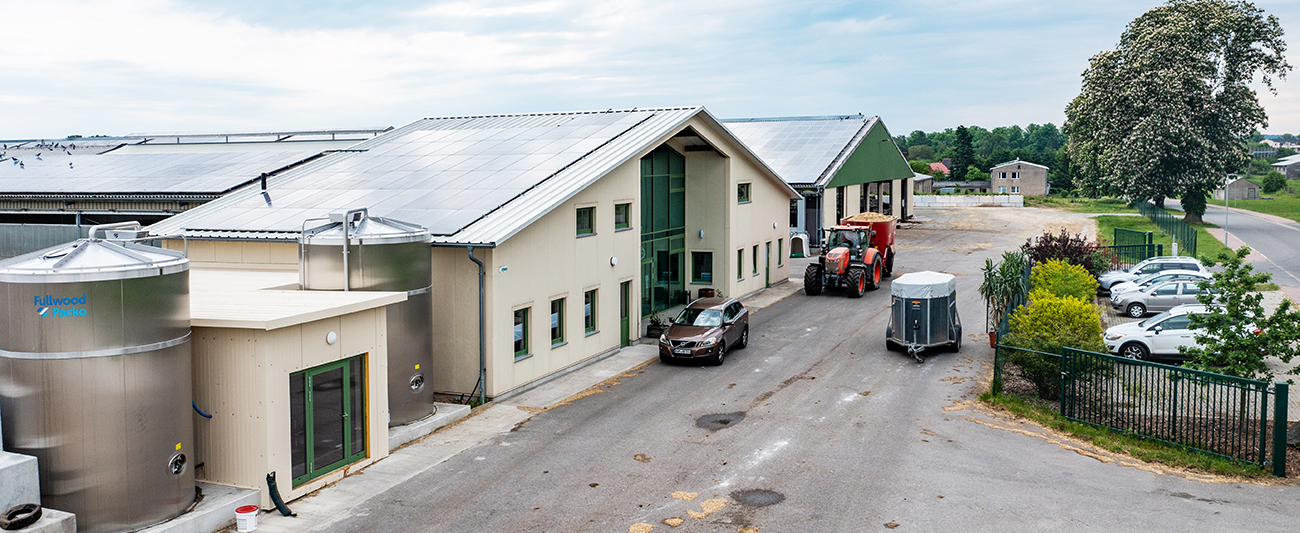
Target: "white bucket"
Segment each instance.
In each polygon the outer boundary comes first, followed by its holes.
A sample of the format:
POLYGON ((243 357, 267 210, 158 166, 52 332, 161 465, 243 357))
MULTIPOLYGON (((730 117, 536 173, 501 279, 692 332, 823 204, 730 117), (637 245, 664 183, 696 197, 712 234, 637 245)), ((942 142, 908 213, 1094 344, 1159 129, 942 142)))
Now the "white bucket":
POLYGON ((257 518, 260 507, 253 505, 246 505, 235 509, 237 532, 244 533, 256 531, 257 527, 257 518))

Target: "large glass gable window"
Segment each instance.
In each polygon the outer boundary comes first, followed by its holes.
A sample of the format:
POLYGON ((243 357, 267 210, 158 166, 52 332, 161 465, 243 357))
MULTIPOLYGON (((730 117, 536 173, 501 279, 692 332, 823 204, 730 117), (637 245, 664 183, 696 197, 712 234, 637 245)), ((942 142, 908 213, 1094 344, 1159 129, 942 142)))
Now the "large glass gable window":
POLYGON ((662 146, 641 159, 641 236, 642 316, 646 316, 687 302, 688 294, 685 285, 685 157, 666 146, 662 146))

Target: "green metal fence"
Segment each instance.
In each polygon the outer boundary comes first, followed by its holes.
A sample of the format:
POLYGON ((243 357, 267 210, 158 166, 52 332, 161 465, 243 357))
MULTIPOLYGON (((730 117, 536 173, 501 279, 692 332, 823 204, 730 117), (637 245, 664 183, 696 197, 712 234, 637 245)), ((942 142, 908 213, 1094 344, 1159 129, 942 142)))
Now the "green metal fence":
POLYGON ((1195 229, 1184 222, 1179 218, 1172 215, 1165 210, 1148 201, 1137 202, 1139 213, 1145 216, 1158 226, 1161 230, 1172 236, 1173 240, 1178 246, 1178 255, 1193 257, 1197 256, 1197 233, 1195 229))
POLYGON ((1132 244, 1130 245, 1114 245, 1105 247, 1110 251, 1110 259, 1112 268, 1119 269, 1127 269, 1149 258, 1163 255, 1163 244, 1132 244))
POLYGON ((1059 354, 1040 352, 999 344, 995 353, 993 394, 1003 394, 1002 374, 1007 356, 1013 351, 1029 352, 1056 359, 1060 366, 1059 404, 1061 415, 1068 419, 1230 459, 1270 468, 1273 475, 1286 476, 1286 432, 1288 384, 1275 384, 1067 348, 1059 354))
POLYGON ((1134 230, 1123 228, 1114 228, 1114 236, 1112 244, 1117 246, 1136 245, 1148 245, 1153 243, 1153 233, 1134 230))

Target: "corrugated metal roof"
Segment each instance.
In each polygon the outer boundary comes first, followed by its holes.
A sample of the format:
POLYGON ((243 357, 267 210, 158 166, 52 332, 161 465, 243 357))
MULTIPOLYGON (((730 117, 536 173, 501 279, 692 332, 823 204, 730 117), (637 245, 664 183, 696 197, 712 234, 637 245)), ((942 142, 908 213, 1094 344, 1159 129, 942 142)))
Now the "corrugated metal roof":
MULTIPOLYGON (((289 239, 300 231, 303 220, 362 205, 372 214, 423 226, 432 232, 434 244, 496 246, 633 157, 673 134, 693 117, 700 116, 726 137, 731 134, 699 106, 567 113, 473 116, 423 119, 350 148, 346 153, 335 153, 271 179, 267 194, 252 186, 152 226, 154 233, 184 232, 196 238, 261 239, 289 239)), ((757 155, 743 154, 760 167, 766 168, 757 155)), ((781 184, 769 167, 773 181, 781 184)), ((785 186, 792 198, 798 194, 785 186)))
POLYGON ((268 146, 231 144, 169 147, 124 146, 104 153, 101 145, 89 150, 85 144, 72 149, 70 142, 65 148, 24 148, 5 150, 0 163, 0 194, 26 194, 46 196, 62 194, 103 195, 218 194, 256 178, 261 174, 274 172, 316 156, 326 149, 356 144, 350 140, 341 144, 312 142, 275 144, 278 150, 267 150, 268 146))
POLYGON ((1289 156, 1279 158, 1277 162, 1273 163, 1273 166, 1285 166, 1297 163, 1300 163, 1300 154, 1296 154, 1289 156))
POLYGON ((821 117, 794 117, 727 119, 720 121, 751 150, 759 156, 788 183, 803 185, 824 185, 829 182, 880 118, 860 115, 821 117))

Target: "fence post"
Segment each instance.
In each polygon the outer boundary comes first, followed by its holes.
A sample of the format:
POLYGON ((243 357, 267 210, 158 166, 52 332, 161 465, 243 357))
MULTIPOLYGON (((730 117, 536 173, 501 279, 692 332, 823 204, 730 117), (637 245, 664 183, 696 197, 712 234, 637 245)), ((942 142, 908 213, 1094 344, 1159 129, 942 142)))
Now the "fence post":
POLYGON ((1156 244, 1156 256, 1163 256, 1163 244, 1156 244))
POLYGON ((1062 417, 1069 418, 1067 407, 1067 391, 1069 379, 1072 375, 1070 368, 1071 357, 1070 348, 1062 348, 1060 355, 1060 380, 1059 391, 1060 413, 1062 417))
POLYGON ((993 378, 991 386, 991 394, 994 396, 1000 396, 1002 392, 1002 365, 1001 346, 999 342, 994 348, 995 352, 995 356, 993 374, 993 378))
POLYGON ((1286 477, 1287 422, 1288 416, 1287 412, 1289 387, 1286 382, 1276 382, 1274 388, 1273 458, 1273 475, 1281 477, 1286 477))
POLYGON ((1258 464, 1264 465, 1268 457, 1266 451, 1268 443, 1268 410, 1269 412, 1268 399, 1269 393, 1267 384, 1263 383, 1256 385, 1260 391, 1259 444, 1259 459, 1258 464))

